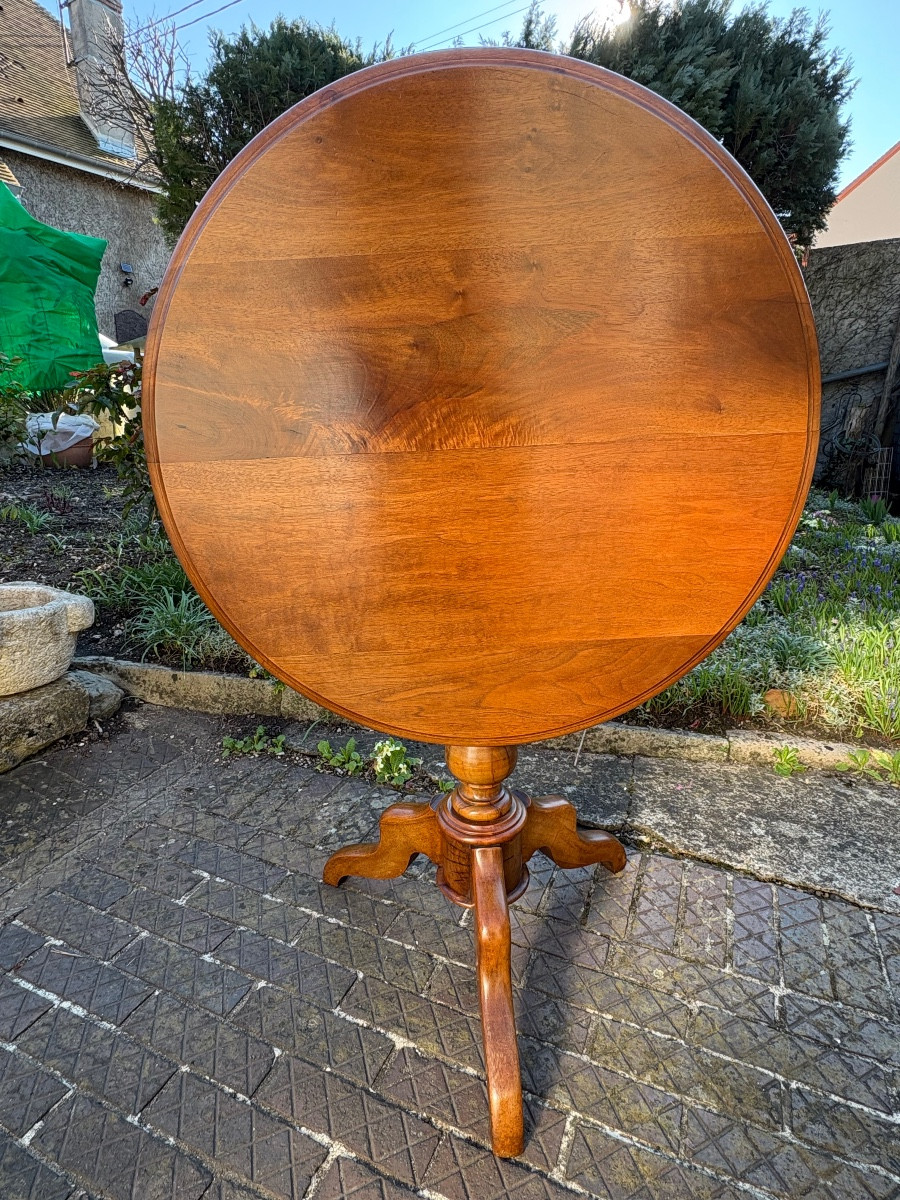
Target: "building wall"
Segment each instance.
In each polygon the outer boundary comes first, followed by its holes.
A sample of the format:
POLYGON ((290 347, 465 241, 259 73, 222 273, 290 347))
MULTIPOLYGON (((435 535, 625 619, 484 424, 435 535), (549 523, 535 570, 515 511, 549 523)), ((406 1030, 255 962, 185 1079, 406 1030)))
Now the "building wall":
MULTIPOLYGON (((823 376, 886 361, 900 316, 900 238, 812 249, 804 274, 816 322, 823 376)), ((866 411, 856 423, 862 428, 869 428, 880 399, 885 377, 883 371, 844 381, 823 385, 822 434, 818 466, 824 465, 829 440, 843 428, 850 410, 862 406, 866 411)))
POLYGON ((105 238, 108 242, 95 295, 99 331, 115 338, 114 314, 123 309, 132 309, 147 317, 152 310, 152 302, 142 309, 138 301, 143 294, 159 284, 170 256, 170 251, 158 226, 154 224, 155 198, 153 194, 94 175, 26 155, 4 150, 4 158, 21 184, 19 199, 34 218, 63 230, 105 238), (123 261, 134 268, 134 284, 124 288, 120 265, 123 261))

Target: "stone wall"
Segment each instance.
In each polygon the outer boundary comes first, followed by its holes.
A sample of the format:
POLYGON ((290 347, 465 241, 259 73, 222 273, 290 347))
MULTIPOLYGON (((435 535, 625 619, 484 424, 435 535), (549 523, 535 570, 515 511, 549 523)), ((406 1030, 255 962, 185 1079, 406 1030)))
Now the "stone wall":
MULTIPOLYGON (((804 273, 816 321, 823 377, 887 360, 900 315, 900 238, 814 249, 804 273)), ((881 397, 884 371, 847 380, 823 385, 822 432, 819 459, 819 471, 825 465, 829 440, 843 428, 849 412, 858 406, 867 410, 859 415, 861 428, 869 429, 881 397)))
POLYGON ((99 331, 115 338, 114 314, 123 309, 132 309, 147 317, 152 310, 152 303, 142 310, 138 301, 143 294, 159 284, 171 253, 159 228, 154 222, 155 196, 145 191, 34 157, 4 150, 4 158, 21 184, 20 200, 31 215, 43 222, 64 230, 104 238, 108 241, 97 289, 96 303, 99 331), (134 267, 134 283, 129 287, 123 287, 122 261, 134 267))

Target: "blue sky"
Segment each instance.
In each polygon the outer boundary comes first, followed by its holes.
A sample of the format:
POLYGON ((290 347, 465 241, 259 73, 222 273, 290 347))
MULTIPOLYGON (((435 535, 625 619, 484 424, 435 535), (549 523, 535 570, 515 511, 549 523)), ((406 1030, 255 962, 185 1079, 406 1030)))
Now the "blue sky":
MULTIPOLYGON (((206 56, 207 30, 211 26, 231 34, 251 19, 264 26, 280 12, 288 18, 300 16, 327 26, 333 23, 341 36, 361 39, 366 48, 392 34, 396 47, 415 42, 418 49, 447 47, 455 35, 462 34, 466 44, 478 45, 480 36, 498 37, 505 29, 517 34, 528 0, 510 0, 502 5, 493 0, 445 0, 427 5, 418 0, 240 0, 214 15, 213 11, 228 0, 200 0, 175 19, 183 26, 180 34, 196 65, 202 66, 206 56)), ((858 86, 848 106, 852 122, 853 150, 842 166, 840 180, 842 187, 900 139, 900 0, 833 0, 810 8, 827 11, 832 29, 831 42, 852 55, 858 86)), ((592 8, 591 0, 546 0, 544 10, 557 16, 559 33, 567 36, 576 22, 592 8)), ((127 18, 148 20, 174 12, 190 0, 124 0, 127 18)), ((769 0, 771 13, 786 17, 797 4, 793 0, 769 0)), ((620 0, 596 0, 595 12, 602 14, 618 9, 620 0)), ((735 0, 735 10, 743 8, 746 0, 735 0)))

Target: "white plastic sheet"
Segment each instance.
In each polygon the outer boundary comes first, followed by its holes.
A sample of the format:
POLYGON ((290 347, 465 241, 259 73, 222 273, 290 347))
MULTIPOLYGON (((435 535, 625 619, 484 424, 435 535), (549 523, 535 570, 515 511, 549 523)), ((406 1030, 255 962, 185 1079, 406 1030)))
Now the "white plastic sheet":
POLYGON ((92 435, 99 427, 98 423, 90 416, 83 414, 61 414, 57 417, 52 413, 30 413, 26 418, 27 440, 22 444, 24 449, 35 455, 45 455, 59 453, 92 435))

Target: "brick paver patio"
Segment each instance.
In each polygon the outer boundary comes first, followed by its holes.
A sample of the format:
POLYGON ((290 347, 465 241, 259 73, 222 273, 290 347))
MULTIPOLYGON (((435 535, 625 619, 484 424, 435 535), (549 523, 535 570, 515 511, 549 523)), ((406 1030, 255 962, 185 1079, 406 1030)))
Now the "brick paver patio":
POLYGON ((416 874, 391 882, 349 881, 338 891, 318 881, 329 850, 370 833, 393 793, 267 758, 217 762, 220 721, 144 707, 109 744, 59 749, 0 778, 0 815, 7 854, 0 873, 0 1191, 1 1200, 239 1200, 318 1197, 556 1200, 577 1194, 640 1200, 900 1197, 900 918, 685 860, 633 851, 624 875, 557 870, 538 855, 530 889, 514 910, 514 970, 529 1133, 524 1158, 502 1163, 490 1154, 469 917, 416 874))

